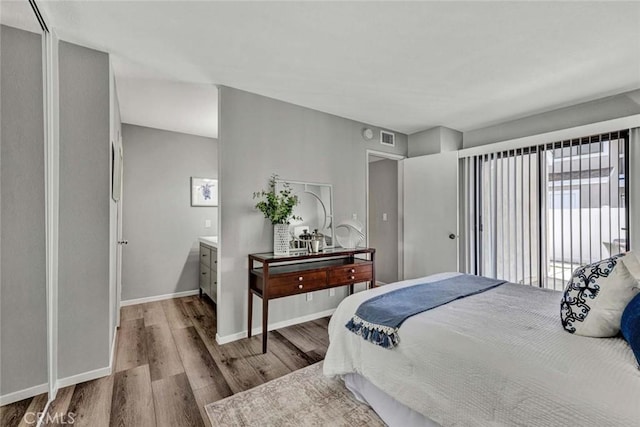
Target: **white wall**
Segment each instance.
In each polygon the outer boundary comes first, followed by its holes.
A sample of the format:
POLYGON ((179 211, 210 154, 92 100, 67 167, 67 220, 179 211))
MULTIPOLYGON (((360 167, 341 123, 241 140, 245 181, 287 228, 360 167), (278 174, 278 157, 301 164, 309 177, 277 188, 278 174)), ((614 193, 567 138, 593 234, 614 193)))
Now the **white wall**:
MULTIPOLYGON (((366 220, 365 171, 367 149, 407 155, 407 135, 396 134, 396 147, 383 146, 377 140, 365 141, 360 133, 367 125, 324 113, 227 87, 221 87, 219 111, 220 171, 220 238, 221 244, 219 269, 220 285, 218 312, 218 334, 222 337, 246 331, 247 283, 247 254, 272 250, 273 227, 255 208, 252 193, 266 187, 270 174, 277 173, 284 179, 334 184, 335 223, 350 218, 355 213, 362 222, 366 220)), ((335 297, 329 297, 327 292, 317 292, 312 302, 306 302, 304 294, 271 301, 269 315, 272 323, 334 308, 345 295, 346 289, 338 289, 335 297)), ((258 325, 261 314, 260 303, 254 305, 254 326, 258 325)), ((379 128, 374 128, 374 134, 379 135, 379 128)))
POLYGON ((198 236, 217 235, 218 223, 218 207, 190 207, 190 177, 218 178, 218 142, 214 139, 132 125, 123 124, 124 166, 123 219, 123 236, 129 243, 123 248, 122 301, 199 289, 199 251, 198 236), (205 220, 211 220, 211 228, 205 228, 205 220))
POLYGON ((631 185, 630 204, 630 222, 631 248, 636 251, 640 251, 640 123, 637 128, 631 130, 630 135, 630 162, 629 181, 631 185))

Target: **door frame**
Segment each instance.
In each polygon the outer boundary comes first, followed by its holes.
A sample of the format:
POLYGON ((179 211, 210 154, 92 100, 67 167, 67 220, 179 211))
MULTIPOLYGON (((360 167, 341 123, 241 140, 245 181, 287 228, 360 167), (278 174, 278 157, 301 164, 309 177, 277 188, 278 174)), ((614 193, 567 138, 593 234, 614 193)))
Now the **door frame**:
POLYGON ((403 165, 402 160, 406 159, 407 156, 375 150, 367 149, 365 155, 365 194, 366 224, 365 245, 369 246, 370 217, 369 206, 370 197, 369 178, 369 160, 370 156, 381 157, 387 159, 396 161, 398 166, 398 202, 397 206, 398 220, 398 281, 404 280, 404 270, 402 267, 404 264, 404 235, 403 226, 404 225, 403 216, 404 186, 403 181, 403 165))
POLYGON ((56 398, 58 387, 57 383, 58 375, 57 369, 58 341, 58 268, 59 218, 59 96, 58 73, 58 38, 54 28, 42 32, 43 83, 45 126, 44 132, 45 148, 45 198, 46 210, 45 214, 46 232, 46 284, 47 318, 47 342, 48 404, 56 398))

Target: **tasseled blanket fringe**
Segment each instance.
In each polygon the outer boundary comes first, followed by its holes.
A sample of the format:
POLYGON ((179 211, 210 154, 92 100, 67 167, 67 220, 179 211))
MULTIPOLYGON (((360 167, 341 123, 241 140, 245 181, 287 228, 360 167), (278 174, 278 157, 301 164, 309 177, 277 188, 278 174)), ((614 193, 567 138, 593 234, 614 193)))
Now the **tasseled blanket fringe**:
POLYGON ((398 345, 399 341, 398 332, 398 328, 395 328, 371 323, 364 320, 355 314, 345 326, 354 333, 363 337, 364 339, 382 347, 390 349, 398 345))

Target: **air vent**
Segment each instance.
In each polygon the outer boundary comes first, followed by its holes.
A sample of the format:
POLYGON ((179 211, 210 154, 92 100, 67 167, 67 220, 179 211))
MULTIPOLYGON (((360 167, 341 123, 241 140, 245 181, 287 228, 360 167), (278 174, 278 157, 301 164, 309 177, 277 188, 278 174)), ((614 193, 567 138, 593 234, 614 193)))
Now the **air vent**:
POLYGON ((380 133, 380 140, 381 144, 391 146, 395 146, 395 134, 387 131, 381 130, 380 133))

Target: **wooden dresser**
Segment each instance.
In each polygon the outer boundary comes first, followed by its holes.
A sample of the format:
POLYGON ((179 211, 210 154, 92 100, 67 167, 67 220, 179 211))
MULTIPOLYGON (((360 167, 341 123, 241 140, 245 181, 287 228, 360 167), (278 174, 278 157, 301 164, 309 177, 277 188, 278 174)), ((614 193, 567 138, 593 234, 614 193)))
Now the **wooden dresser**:
POLYGON ((272 253, 257 253, 248 255, 248 337, 252 335, 252 319, 253 295, 262 298, 262 318, 263 354, 267 349, 268 307, 269 300, 304 293, 344 286, 349 286, 351 294, 355 283, 367 282, 370 288, 375 282, 375 249, 369 248, 346 249, 342 248, 329 248, 319 253, 309 253, 305 251, 293 251, 287 256, 276 256, 272 253), (367 256, 366 260, 355 255, 367 256))

